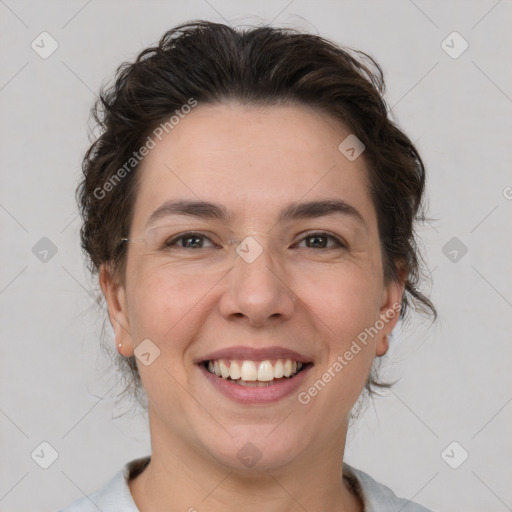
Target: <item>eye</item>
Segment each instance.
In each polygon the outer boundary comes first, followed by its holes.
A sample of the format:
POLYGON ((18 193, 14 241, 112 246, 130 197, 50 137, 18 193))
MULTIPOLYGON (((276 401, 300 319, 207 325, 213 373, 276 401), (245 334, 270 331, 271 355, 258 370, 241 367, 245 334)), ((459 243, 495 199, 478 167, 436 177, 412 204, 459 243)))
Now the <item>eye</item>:
POLYGON ((298 246, 304 242, 305 242, 307 248, 320 249, 346 248, 348 246, 338 238, 333 235, 323 232, 314 232, 316 233, 311 233, 303 237, 298 246))
POLYGON ((213 247, 218 247, 212 243, 210 239, 204 235, 194 232, 189 232, 187 233, 183 233, 170 239, 165 242, 165 247, 172 247, 177 246, 177 248, 192 249, 197 249, 213 247), (205 245, 205 243, 209 243, 210 245, 205 245))

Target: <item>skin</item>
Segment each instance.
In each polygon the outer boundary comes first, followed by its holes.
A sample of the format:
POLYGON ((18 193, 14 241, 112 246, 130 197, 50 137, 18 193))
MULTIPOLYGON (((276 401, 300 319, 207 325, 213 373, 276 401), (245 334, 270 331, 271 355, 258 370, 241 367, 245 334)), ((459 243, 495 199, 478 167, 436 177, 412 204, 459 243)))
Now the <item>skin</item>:
POLYGON ((250 405, 237 403, 217 392, 193 362, 212 351, 235 345, 254 347, 282 346, 306 355, 314 363, 298 391, 308 390, 361 333, 402 300, 403 282, 385 283, 375 209, 371 199, 364 155, 350 162, 337 147, 351 133, 342 124, 306 106, 261 107, 226 104, 195 107, 143 160, 131 231, 124 279, 116 279, 105 264, 99 274, 120 353, 129 357, 143 339, 149 339, 160 349, 160 355, 149 367, 137 362, 149 403, 148 409, 153 457, 146 470, 128 484, 140 511, 175 510, 227 511, 362 510, 362 504, 349 490, 341 474, 349 413, 365 385, 374 358, 386 354, 389 335, 398 320, 396 314, 306 406, 299 403, 295 392, 276 403, 250 405), (231 211, 231 218, 225 222, 180 217, 160 219, 157 225, 180 224, 176 234, 188 230, 208 232, 224 253, 211 249, 182 249, 171 258, 152 249, 144 226, 154 210, 167 201, 176 198, 217 202, 231 211), (362 221, 351 215, 334 214, 279 223, 276 215, 287 203, 340 198, 361 212, 362 221), (311 230, 328 232, 347 241, 348 249, 330 242, 329 248, 309 248, 303 234, 311 230), (264 250, 252 264, 233 256, 236 243, 251 235, 264 250), (249 441, 261 452, 261 459, 249 469, 236 456, 249 441))

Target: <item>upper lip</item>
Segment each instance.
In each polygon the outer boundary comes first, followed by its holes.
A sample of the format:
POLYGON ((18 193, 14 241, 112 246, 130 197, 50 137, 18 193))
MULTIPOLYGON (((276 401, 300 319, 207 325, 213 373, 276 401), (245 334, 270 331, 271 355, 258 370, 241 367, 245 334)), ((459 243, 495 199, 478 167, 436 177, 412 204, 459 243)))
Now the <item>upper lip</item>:
POLYGON ((289 349, 282 347, 255 348, 240 346, 233 346, 217 350, 195 360, 196 364, 204 363, 205 361, 223 359, 261 361, 273 359, 290 359, 299 362, 306 363, 311 362, 311 358, 289 349))

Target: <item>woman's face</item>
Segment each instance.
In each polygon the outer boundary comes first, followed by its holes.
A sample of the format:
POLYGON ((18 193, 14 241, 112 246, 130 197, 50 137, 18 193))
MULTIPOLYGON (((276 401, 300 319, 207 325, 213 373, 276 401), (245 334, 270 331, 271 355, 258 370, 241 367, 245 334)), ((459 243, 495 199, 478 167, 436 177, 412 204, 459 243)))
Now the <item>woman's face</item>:
POLYGON ((387 351, 387 336, 396 322, 403 286, 384 282, 376 213, 370 197, 368 177, 363 155, 355 159, 349 148, 345 155, 337 147, 351 133, 334 120, 305 106, 260 107, 232 104, 196 107, 153 147, 142 163, 131 229, 124 284, 117 287, 104 269, 100 277, 116 332, 116 342, 124 355, 136 354, 138 366, 148 398, 153 450, 185 450, 235 468, 273 468, 343 451, 348 414, 364 386, 374 359, 387 351))

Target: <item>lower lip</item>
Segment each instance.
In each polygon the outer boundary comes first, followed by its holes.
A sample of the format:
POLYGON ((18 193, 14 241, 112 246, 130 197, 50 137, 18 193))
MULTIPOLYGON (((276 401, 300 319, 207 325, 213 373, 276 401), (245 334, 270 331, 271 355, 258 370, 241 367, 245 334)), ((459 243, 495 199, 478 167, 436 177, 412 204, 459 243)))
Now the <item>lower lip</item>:
POLYGON ((239 403, 247 404, 266 403, 275 402, 283 398, 292 394, 301 384, 312 365, 309 364, 301 371, 292 378, 286 378, 272 385, 261 387, 246 387, 227 380, 209 372, 201 363, 199 367, 203 374, 214 387, 214 388, 227 397, 239 403))

